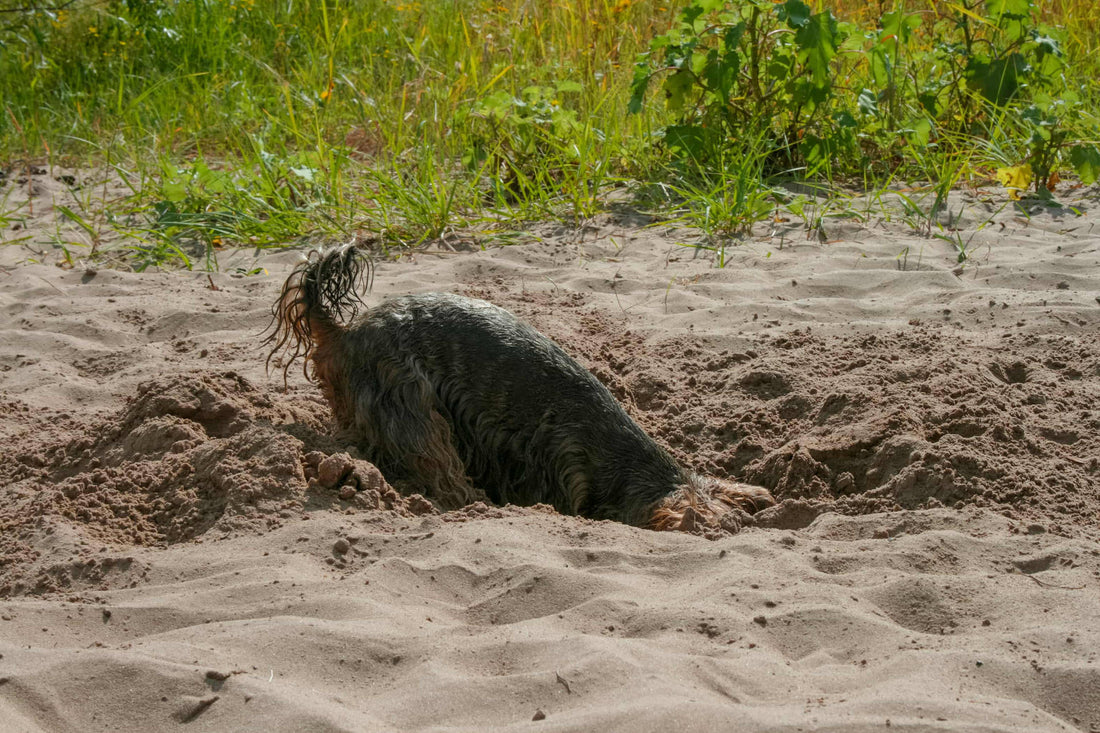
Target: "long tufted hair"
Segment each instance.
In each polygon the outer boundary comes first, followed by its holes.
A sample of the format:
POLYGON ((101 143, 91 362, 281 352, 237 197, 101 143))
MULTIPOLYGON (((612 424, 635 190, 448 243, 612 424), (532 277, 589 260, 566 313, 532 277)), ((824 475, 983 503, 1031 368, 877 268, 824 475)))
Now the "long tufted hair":
POLYGON ((263 344, 272 346, 266 361, 268 367, 276 354, 281 351, 290 352, 283 360, 284 382, 293 362, 299 358, 303 358, 303 370, 307 378, 316 378, 310 371, 318 339, 333 334, 356 317, 361 306, 366 307, 358 293, 370 290, 373 284, 373 266, 371 261, 350 244, 325 252, 311 250, 306 257, 292 272, 284 284, 280 296, 272 306, 272 317, 263 344))

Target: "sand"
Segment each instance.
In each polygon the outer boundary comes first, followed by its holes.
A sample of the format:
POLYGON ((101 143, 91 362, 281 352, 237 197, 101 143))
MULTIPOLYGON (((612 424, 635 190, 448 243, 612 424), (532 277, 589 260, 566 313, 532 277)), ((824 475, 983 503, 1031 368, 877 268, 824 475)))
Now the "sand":
POLYGON ((1071 208, 1010 204, 994 189, 956 193, 935 231, 948 239, 920 236, 900 214, 827 219, 821 232, 780 220, 727 247, 723 269, 698 231, 658 226, 624 203, 577 229, 535 224, 508 247, 487 247, 471 233, 380 263, 370 299, 440 289, 489 299, 529 320, 592 370, 650 433, 692 469, 768 487, 781 502, 735 534, 709 538, 560 516, 548 508, 475 506, 442 515, 422 497, 399 495, 376 469, 332 436, 327 407, 299 370, 267 375, 260 340, 275 294, 300 253, 219 252, 222 274, 94 269, 50 245, 50 235, 85 236, 51 208, 75 195, 62 173, 44 171, 7 184, 8 201, 35 204, 17 230, 4 230, 0 262, 0 731, 196 730, 319 731, 711 731, 1100 731, 1100 188, 1064 191, 1071 208), (959 262, 956 236, 970 257, 959 262))

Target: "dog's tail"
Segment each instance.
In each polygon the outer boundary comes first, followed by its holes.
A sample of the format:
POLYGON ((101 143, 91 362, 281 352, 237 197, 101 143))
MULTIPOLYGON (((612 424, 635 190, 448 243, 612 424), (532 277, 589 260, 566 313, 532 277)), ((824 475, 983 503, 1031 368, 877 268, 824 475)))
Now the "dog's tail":
POLYGON ((326 250, 312 250, 292 272, 284 284, 281 294, 272 307, 272 319, 265 333, 269 332, 263 343, 272 347, 267 358, 267 367, 278 352, 289 354, 281 361, 285 380, 291 365, 299 357, 303 358, 303 370, 307 378, 313 378, 316 370, 312 368, 319 347, 332 342, 358 313, 360 306, 365 306, 358 292, 370 289, 373 278, 372 262, 351 244, 326 250))

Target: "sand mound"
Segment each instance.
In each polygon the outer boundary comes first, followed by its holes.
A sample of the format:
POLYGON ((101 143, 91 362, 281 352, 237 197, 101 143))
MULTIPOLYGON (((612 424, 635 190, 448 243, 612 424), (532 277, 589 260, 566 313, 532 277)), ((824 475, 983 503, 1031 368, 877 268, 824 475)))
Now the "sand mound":
POLYGON ((263 532, 321 506, 349 511, 382 509, 413 516, 436 512, 428 501, 417 495, 401 498, 373 465, 344 453, 304 452, 302 440, 290 434, 282 421, 286 416, 266 394, 235 373, 172 376, 143 383, 121 413, 70 439, 20 452, 12 478, 22 500, 2 509, 0 519, 7 541, 22 550, 0 568, 0 595, 54 591, 94 583, 130 564, 126 559, 39 566, 37 578, 28 582, 26 561, 41 549, 42 535, 54 534, 56 521, 65 519, 76 533, 109 545, 163 546, 192 540, 210 533, 223 537, 243 532, 263 532))

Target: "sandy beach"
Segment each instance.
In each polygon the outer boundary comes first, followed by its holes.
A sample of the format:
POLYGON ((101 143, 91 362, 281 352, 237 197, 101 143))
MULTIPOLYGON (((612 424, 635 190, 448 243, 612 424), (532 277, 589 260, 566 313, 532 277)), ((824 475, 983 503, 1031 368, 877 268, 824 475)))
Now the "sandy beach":
POLYGON ((18 732, 138 730, 253 731, 1100 731, 1100 187, 1084 187, 1061 196, 1065 207, 1006 203, 1003 190, 956 192, 935 230, 946 238, 920 236, 899 215, 827 219, 820 231, 779 220, 724 248, 725 268, 700 232, 660 225, 623 203, 576 229, 537 224, 502 248, 460 235, 393 259, 379 256, 370 304, 404 293, 447 291, 485 298, 535 325, 591 370, 649 433, 692 470, 767 487, 781 501, 736 534, 711 539, 559 515, 546 507, 471 506, 451 514, 395 493, 383 476, 332 437, 328 407, 299 369, 266 371, 261 339, 275 296, 302 251, 223 250, 218 273, 90 268, 34 236, 36 228, 81 237, 50 208, 66 195, 44 172, 27 228, 4 233, 0 262, 0 730, 18 732), (360 485, 326 484, 317 466, 330 458, 356 468, 360 485))

